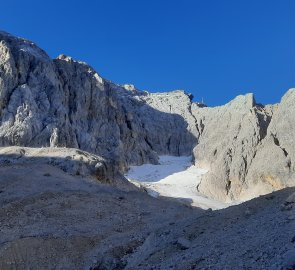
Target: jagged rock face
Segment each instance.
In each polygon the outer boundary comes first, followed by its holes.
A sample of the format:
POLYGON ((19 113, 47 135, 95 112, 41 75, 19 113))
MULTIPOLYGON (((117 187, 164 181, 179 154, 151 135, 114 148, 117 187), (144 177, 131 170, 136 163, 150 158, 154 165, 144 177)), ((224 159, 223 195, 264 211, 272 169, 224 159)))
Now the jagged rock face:
MULTIPOLYGON (((154 110, 159 111, 164 114, 167 118, 173 116, 176 122, 175 125, 171 120, 167 122, 172 123, 166 131, 167 137, 160 140, 157 137, 158 129, 160 134, 164 133, 165 126, 162 126, 161 122, 156 126, 157 130, 148 134, 148 140, 155 146, 160 147, 160 149, 166 149, 167 155, 168 153, 167 149, 175 155, 186 155, 192 152, 192 148, 189 148, 196 144, 196 139, 199 135, 195 122, 195 119, 191 112, 192 103, 189 95, 185 94, 185 92, 180 90, 166 93, 156 93, 143 96, 143 100, 148 104, 147 108, 154 108, 154 110), (180 130, 185 130, 186 128, 189 132, 181 133, 177 132, 180 130), (183 140, 186 143, 182 145, 183 140), (185 122, 181 121, 185 118, 185 122)), ((145 124, 148 130, 152 130, 154 127, 154 119, 149 118, 150 113, 145 113, 145 124)))
POLYGON ((44 137, 48 136, 51 130, 49 122, 52 122, 49 115, 54 113, 51 104, 55 103, 58 107, 61 98, 52 89, 58 88, 58 81, 54 71, 54 65, 43 51, 38 48, 32 43, 3 34, 0 35, 1 40, 0 47, 1 54, 0 71, 0 100, 1 108, 0 112, 1 118, 0 141, 1 145, 12 145, 29 144, 33 139, 36 145, 41 144, 44 137))
POLYGON ((295 111, 295 89, 290 89, 283 97, 277 109, 274 113, 267 131, 267 135, 257 150, 256 156, 249 169, 246 179, 247 189, 240 196, 246 198, 250 197, 249 193, 257 196, 258 195, 280 189, 290 186, 294 186, 295 182, 295 168, 294 164, 295 160, 295 146, 294 142, 295 134, 295 123, 294 119, 295 111))
POLYGON ((50 59, 45 52, 29 41, 15 37, 0 31, 0 146, 8 146, 12 145, 38 147, 69 147, 81 149, 102 157, 121 171, 127 169, 129 165, 138 165, 144 163, 157 163, 159 154, 178 155, 189 155, 198 141, 193 153, 198 166, 209 169, 198 188, 201 192, 213 198, 225 201, 248 198, 294 184, 294 169, 295 155, 293 139, 295 134, 295 125, 293 120, 295 98, 294 90, 290 90, 284 97, 279 105, 264 106, 256 104, 252 94, 238 97, 224 106, 209 108, 191 101, 191 97, 182 91, 152 94, 137 89, 132 85, 117 85, 102 78, 87 64, 63 55, 54 60, 50 59))
MULTIPOLYGON (((103 79, 89 66, 82 62, 75 61, 71 58, 62 55, 57 59, 52 61, 45 52, 29 41, 15 37, 0 31, 0 146, 16 145, 40 147, 45 146, 74 147, 99 155, 112 161, 122 169, 126 168, 130 164, 139 164, 147 162, 157 163, 158 154, 189 155, 196 140, 189 130, 187 123, 179 113, 166 113, 154 108, 146 101, 149 94, 138 90, 130 86, 119 86, 103 79)), ((185 99, 187 94, 180 93, 185 99)))
POLYGON ((223 106, 212 108, 200 108, 196 106, 192 106, 192 112, 197 122, 197 127, 200 132, 199 143, 194 150, 194 155, 198 166, 210 170, 203 178, 198 188, 201 192, 211 197, 224 201, 238 199, 241 192, 244 188, 244 184, 246 176, 256 154, 257 148, 260 143, 266 135, 268 126, 272 115, 272 108, 256 105, 252 93, 244 96, 239 96, 229 103, 223 106))
POLYGON ((192 111, 197 121, 197 125, 200 132, 199 143, 194 150, 194 154, 198 167, 206 168, 210 171, 204 176, 198 188, 202 193, 222 201, 245 200, 290 186, 294 186, 295 182, 294 168, 295 156, 295 124, 294 120, 295 110, 295 89, 290 89, 282 99, 281 104, 263 106, 256 104, 252 95, 240 96, 224 106, 212 108, 200 108, 193 106, 192 111))

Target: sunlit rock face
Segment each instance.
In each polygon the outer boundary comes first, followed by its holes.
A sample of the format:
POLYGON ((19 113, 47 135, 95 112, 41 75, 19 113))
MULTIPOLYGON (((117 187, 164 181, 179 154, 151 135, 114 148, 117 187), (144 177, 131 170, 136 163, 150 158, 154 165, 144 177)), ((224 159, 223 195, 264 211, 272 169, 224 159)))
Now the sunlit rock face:
POLYGON ((198 166, 208 169, 209 173, 204 176, 198 188, 201 192, 221 201, 245 200, 290 186, 295 186, 294 164, 295 144, 294 145, 295 125, 294 119, 295 113, 294 107, 295 97, 295 89, 290 89, 279 104, 262 106, 261 104, 256 104, 252 94, 239 96, 229 103, 223 106, 212 108, 198 108, 193 106, 192 112, 197 121, 200 132, 199 143, 194 149, 194 153, 198 166))
POLYGON ((133 84, 117 85, 101 77, 95 70, 85 63, 77 61, 68 56, 62 55, 53 60, 41 49, 28 40, 17 38, 4 32, 0 32, 0 146, 59 147, 68 147, 80 149, 94 154, 106 160, 121 172, 125 170, 131 165, 139 165, 145 163, 157 164, 159 155, 187 156, 193 154, 197 166, 208 170, 198 186, 198 190, 206 195, 222 201, 246 199, 287 186, 294 185, 294 113, 294 90, 290 90, 283 98, 281 104, 264 106, 256 103, 252 94, 237 97, 226 105, 212 108, 192 102, 192 96, 181 90, 164 93, 151 93, 139 90, 133 84))
POLYGON ((250 194, 246 191, 241 195, 247 198, 248 196, 256 192, 256 196, 261 194, 261 186, 264 186, 263 194, 273 190, 277 190, 286 187, 295 185, 295 168, 294 164, 295 160, 295 119, 295 89, 290 89, 283 97, 280 103, 274 113, 267 131, 267 135, 261 143, 260 147, 257 150, 254 161, 253 161, 246 177, 246 181, 247 185, 250 190, 250 194))
POLYGON ((244 96, 239 96, 227 104, 223 106, 212 108, 203 108, 193 107, 193 114, 197 120, 197 124, 200 131, 199 143, 194 150, 194 154, 199 166, 210 170, 203 178, 198 188, 202 192, 222 201, 237 199, 240 193, 244 188, 246 176, 256 154, 257 148, 267 133, 267 128, 269 124, 273 110, 272 107, 265 107, 256 104, 252 94, 248 94, 244 96))
MULTIPOLYGON (((126 168, 129 164, 157 163, 158 154, 189 155, 193 146, 196 142, 195 137, 191 134, 186 121, 181 115, 171 111, 167 113, 149 105, 147 100, 150 95, 146 92, 136 90, 134 86, 126 85, 122 86, 116 85, 102 78, 90 66, 85 63, 74 60, 70 57, 63 55, 54 60, 50 59, 47 54, 30 41, 14 37, 1 31, 0 36, 0 146, 15 145, 39 147, 43 146, 74 147, 94 153, 111 160, 122 169, 126 168)), ((178 94, 186 98, 187 94, 183 92, 178 94)))

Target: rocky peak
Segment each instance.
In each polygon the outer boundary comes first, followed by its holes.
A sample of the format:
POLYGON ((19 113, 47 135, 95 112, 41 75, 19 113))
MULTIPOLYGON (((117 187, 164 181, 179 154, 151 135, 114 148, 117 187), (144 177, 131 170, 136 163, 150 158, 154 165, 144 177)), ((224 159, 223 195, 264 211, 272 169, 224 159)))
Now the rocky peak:
POLYGON ((236 111, 245 110, 249 110, 253 108, 256 104, 255 99, 253 93, 247 93, 249 94, 241 95, 240 95, 235 98, 227 104, 223 106, 228 106, 230 110, 236 111))
POLYGON ((0 63, 2 72, 0 76, 0 103, 2 107, 0 114, 0 145, 4 146, 9 145, 32 146, 36 147, 43 146, 75 147, 96 154, 113 161, 115 165, 123 169, 130 164, 140 164, 146 162, 157 163, 157 154, 189 155, 195 142, 183 117, 177 113, 172 115, 160 111, 155 107, 150 106, 145 100, 146 92, 137 89, 131 85, 120 86, 103 79, 96 71, 84 62, 77 61, 68 56, 61 55, 53 61, 40 49, 32 43, 25 40, 2 34, 0 40, 3 52, 0 63))

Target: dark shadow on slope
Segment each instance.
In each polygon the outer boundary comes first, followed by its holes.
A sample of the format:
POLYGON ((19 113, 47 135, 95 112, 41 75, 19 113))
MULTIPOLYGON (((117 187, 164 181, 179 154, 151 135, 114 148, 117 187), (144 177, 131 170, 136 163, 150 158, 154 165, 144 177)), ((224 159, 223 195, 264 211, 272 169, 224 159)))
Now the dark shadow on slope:
MULTIPOLYGON (((270 264, 277 259, 274 254, 280 255, 294 247, 292 226, 294 219, 287 219, 291 215, 295 205, 285 200, 295 189, 289 188, 263 196, 242 204, 218 211, 207 211, 182 205, 175 200, 168 198, 160 198, 156 199, 136 190, 128 192, 87 180, 79 176, 72 177, 56 168, 56 163, 46 167, 40 166, 48 161, 39 157, 19 157, 19 155, 1 155, 2 160, 13 158, 15 162, 0 163, 0 215, 1 219, 0 230, 0 269, 11 269, 11 260, 15 266, 37 269, 40 267, 53 268, 57 266, 64 268, 95 269, 96 266, 105 267, 97 269, 124 269, 126 265, 131 269, 149 269, 160 265, 162 270, 172 265, 177 265, 181 269, 206 268, 210 263, 217 269, 238 268, 241 261, 245 256, 245 248, 252 250, 253 259, 259 258, 263 254, 270 254, 261 264, 260 260, 254 261, 255 265, 270 264), (182 239, 187 240, 189 245, 183 245, 182 239), (238 255, 232 257, 233 252, 238 255), (280 207, 286 205, 286 209, 280 207)), ((252 267, 254 262, 246 258, 243 262, 245 267, 252 267)))
MULTIPOLYGON (((74 159, 69 156, 65 157, 49 156, 39 156, 27 155, 29 149, 24 147, 19 149, 21 154, 0 154, 0 203, 8 202, 7 198, 3 201, 7 194, 14 199, 14 195, 13 189, 17 189, 21 192, 21 196, 32 196, 44 191, 49 192, 67 192, 79 190, 83 187, 85 192, 94 192, 95 189, 101 189, 105 192, 113 189, 116 195, 120 194, 126 196, 129 194, 136 194, 150 200, 166 201, 176 203, 175 205, 189 205, 192 201, 188 198, 182 198, 162 197, 154 198, 141 189, 136 187, 132 184, 114 168, 107 164, 102 160, 95 162, 78 159, 74 159), (29 184, 25 189, 20 187, 27 184, 22 180, 29 179, 29 184), (31 180, 35 177, 35 180, 31 180)), ((55 147, 50 149, 56 150, 55 147)), ((78 153, 82 151, 77 150, 78 153)), ((198 209, 202 212, 204 210, 198 209)))
POLYGON ((84 178, 80 175, 72 176, 61 169, 58 164, 69 163, 67 159, 51 157, 47 158, 12 155, 1 155, 0 172, 0 216, 1 220, 0 229, 0 263, 1 269, 6 269, 6 260, 9 260, 11 253, 17 255, 12 259, 15 265, 20 265, 25 268, 32 268, 37 269, 41 265, 50 268, 55 267, 57 262, 65 268, 74 263, 78 257, 75 267, 88 269, 85 264, 93 263, 93 259, 102 255, 104 261, 120 261, 124 254, 132 247, 131 252, 152 232, 164 226, 170 227, 169 223, 176 222, 188 216, 201 215, 204 210, 193 210, 175 201, 162 199, 155 199, 137 190, 125 191, 84 178), (124 251, 122 255, 114 252, 120 248, 124 251), (53 163, 47 159, 55 160, 57 162, 53 163), (41 260, 45 255, 47 260, 41 260), (32 256, 37 252, 39 256, 32 256), (67 260, 63 261, 66 255, 67 260))
MULTIPOLYGON (((70 176, 74 176, 80 178, 94 177, 97 181, 92 184, 105 184, 126 192, 137 191, 144 195, 149 192, 144 188, 142 189, 135 186, 126 179, 113 164, 106 161, 97 156, 92 155, 86 152, 76 149, 67 149, 73 152, 65 153, 65 149, 59 148, 44 148, 38 152, 38 149, 22 147, 14 149, 15 153, 5 154, 0 154, 0 170, 14 166, 18 167, 33 166, 38 167, 47 166, 59 169, 70 176), (42 156, 42 150, 48 151, 52 150, 54 154, 51 157, 49 154, 42 156), (32 152, 36 153, 35 157, 32 152)), ((178 198, 162 197, 161 198, 180 203, 188 205, 192 202, 190 198, 178 198)), ((0 196, 4 190, 1 186, 7 181, 4 177, 0 180, 0 196)), ((45 170, 42 175, 45 179, 49 179, 53 176, 45 170)), ((14 185, 14 181, 12 178, 10 184, 14 185)), ((78 183, 75 181, 74 186, 78 183)))
POLYGON ((41 148, 11 147, 10 153, 0 154, 0 167, 19 165, 49 165, 58 168, 72 176, 79 176, 84 177, 91 176, 97 179, 101 183, 105 183, 123 189, 130 190, 134 189, 133 185, 126 180, 123 175, 119 172, 119 168, 115 164, 100 157, 78 149, 68 148, 69 149, 61 148, 41 148), (52 151, 52 157, 48 152, 52 151))

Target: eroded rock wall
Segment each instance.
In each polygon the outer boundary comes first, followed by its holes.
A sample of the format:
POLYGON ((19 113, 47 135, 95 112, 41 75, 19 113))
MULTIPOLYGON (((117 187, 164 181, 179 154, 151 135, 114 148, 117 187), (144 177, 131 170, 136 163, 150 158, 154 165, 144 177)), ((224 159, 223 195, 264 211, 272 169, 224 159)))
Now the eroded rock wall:
POLYGON ((223 106, 211 108, 201 108, 194 106, 192 111, 197 121, 198 128, 200 131, 199 144, 194 148, 194 153, 198 166, 210 170, 203 178, 199 188, 200 191, 210 196, 223 201, 236 199, 243 188, 243 184, 249 168, 255 156, 257 147, 266 135, 268 126, 272 115, 272 109, 257 105, 252 94, 248 94, 244 96, 239 96, 227 104, 223 106))
POLYGON ((198 188, 203 193, 209 196, 222 201, 245 200, 286 187, 295 185, 294 166, 294 160, 295 148, 294 144, 295 128, 294 115, 295 90, 290 88, 279 104, 262 106, 256 103, 252 94, 239 96, 229 103, 223 106, 212 108, 201 108, 194 106, 192 111, 197 121, 197 125, 200 132, 199 143, 194 150, 194 154, 198 167, 206 168, 210 171, 204 176, 198 188))
POLYGON ((150 93, 136 89, 133 85, 118 85, 104 79, 90 66, 63 55, 54 60, 50 59, 47 54, 33 43, 24 39, 14 37, 4 32, 0 32, 0 146, 61 147, 77 148, 102 157, 119 170, 124 171, 131 165, 158 162, 158 155, 193 155, 198 166, 209 169, 198 188, 201 192, 216 199, 227 201, 249 198, 287 186, 294 185, 294 145, 295 125, 293 120, 295 113, 294 105, 295 99, 294 89, 289 90, 280 104, 264 106, 256 103, 252 94, 237 97, 226 105, 212 108, 202 106, 191 101, 191 96, 180 90, 166 93, 150 93))
POLYGON ((267 135, 258 148, 256 153, 255 158, 250 167, 246 179, 246 184, 247 188, 242 192, 241 197, 246 199, 251 197, 266 193, 286 187, 295 185, 295 168, 294 164, 295 160, 295 145, 294 141, 295 137, 295 89, 290 89, 283 97, 277 109, 274 113, 267 131, 267 135))
MULTIPOLYGON (((167 113, 149 105, 147 101, 150 94, 137 90, 133 87, 116 85, 102 78, 88 65, 63 55, 54 60, 50 59, 47 54, 30 41, 15 37, 0 31, 0 146, 14 145, 40 147, 75 147, 99 155, 111 161, 124 171, 130 164, 157 163, 158 154, 189 155, 196 141, 195 137, 191 134, 186 121, 179 113, 167 113)), ((180 96, 187 97, 185 93, 181 91, 180 96)))

